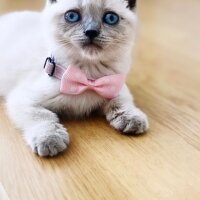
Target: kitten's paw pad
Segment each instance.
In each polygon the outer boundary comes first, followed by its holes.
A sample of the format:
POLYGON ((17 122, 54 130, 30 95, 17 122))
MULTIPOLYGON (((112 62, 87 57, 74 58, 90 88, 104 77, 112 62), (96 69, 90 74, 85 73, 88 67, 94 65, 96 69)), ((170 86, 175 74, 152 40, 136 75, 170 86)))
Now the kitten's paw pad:
POLYGON ((40 156, 44 157, 49 156, 53 157, 54 156, 55 156, 66 149, 69 143, 69 136, 64 127, 60 124, 52 124, 48 127, 43 125, 32 128, 32 129, 29 136, 31 137, 31 141, 29 137, 28 142, 29 143, 33 151, 34 152, 40 156), (32 135, 33 137, 30 136, 32 135))
POLYGON ((112 126, 116 129, 121 131, 126 134, 133 134, 138 135, 143 133, 148 130, 149 126, 148 120, 146 115, 141 111, 136 113, 134 112, 116 111, 107 116, 107 118, 111 125, 112 126))

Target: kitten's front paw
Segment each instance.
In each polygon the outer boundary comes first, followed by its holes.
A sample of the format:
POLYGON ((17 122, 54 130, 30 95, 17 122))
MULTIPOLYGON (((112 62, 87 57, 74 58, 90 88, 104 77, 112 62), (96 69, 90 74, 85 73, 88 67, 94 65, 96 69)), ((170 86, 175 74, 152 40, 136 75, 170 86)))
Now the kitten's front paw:
POLYGON ((138 109, 135 109, 126 111, 118 109, 114 109, 116 110, 112 110, 106 115, 107 119, 114 128, 126 134, 133 134, 138 135, 144 133, 149 127, 149 125, 147 117, 143 112, 138 109))
POLYGON ((48 123, 42 123, 35 126, 28 130, 25 135, 28 143, 31 147, 33 151, 34 152, 40 156, 44 157, 46 156, 50 156, 52 157, 65 150, 67 147, 69 143, 69 136, 65 129, 61 124, 57 123, 50 124, 48 123))

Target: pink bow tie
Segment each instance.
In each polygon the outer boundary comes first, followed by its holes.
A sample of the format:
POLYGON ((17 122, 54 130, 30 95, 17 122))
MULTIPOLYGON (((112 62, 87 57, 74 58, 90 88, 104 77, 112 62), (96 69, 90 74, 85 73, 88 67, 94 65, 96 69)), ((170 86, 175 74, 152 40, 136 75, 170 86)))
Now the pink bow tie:
POLYGON ((119 74, 105 76, 96 80, 91 80, 87 79, 86 75, 78 68, 75 66, 70 65, 66 70, 62 67, 55 64, 49 63, 45 65, 45 71, 52 76, 57 77, 55 78, 61 79, 61 84, 60 89, 61 93, 71 95, 78 95, 86 91, 86 90, 90 90, 94 91, 101 96, 108 99, 112 99, 118 96, 120 91, 122 88, 125 81, 125 75, 119 74))

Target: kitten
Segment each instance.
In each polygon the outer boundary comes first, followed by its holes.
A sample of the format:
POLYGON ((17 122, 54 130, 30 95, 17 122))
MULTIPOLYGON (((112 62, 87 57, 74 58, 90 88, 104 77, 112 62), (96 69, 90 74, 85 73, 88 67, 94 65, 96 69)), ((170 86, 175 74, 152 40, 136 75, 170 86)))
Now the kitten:
POLYGON ((52 56, 56 64, 67 68, 69 65, 78 67, 90 80, 95 80, 106 76, 118 74, 128 74, 131 64, 131 53, 136 31, 137 20, 135 8, 137 0, 75 0, 71 1, 61 0, 47 0, 46 6, 41 13, 33 12, 17 12, 0 17, 0 24, 1 28, 0 35, 0 95, 5 97, 8 114, 19 129, 23 130, 25 139, 35 153, 41 156, 54 156, 66 149, 69 143, 69 136, 66 129, 59 122, 57 114, 64 113, 70 117, 82 117, 88 115, 94 110, 98 109, 102 111, 109 123, 116 129, 125 133, 134 134, 140 134, 144 132, 148 129, 148 121, 146 115, 134 105, 132 97, 125 83, 116 98, 108 99, 98 94, 94 91, 88 90, 78 95, 69 95, 60 93, 60 80, 45 73, 43 68, 46 57, 52 56))

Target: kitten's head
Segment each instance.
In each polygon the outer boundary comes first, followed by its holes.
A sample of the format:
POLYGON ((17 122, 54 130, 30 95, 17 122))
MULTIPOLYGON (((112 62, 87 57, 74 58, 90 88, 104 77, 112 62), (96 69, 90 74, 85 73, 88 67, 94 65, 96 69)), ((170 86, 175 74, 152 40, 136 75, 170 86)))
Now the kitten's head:
POLYGON ((57 48, 64 48, 72 53, 76 53, 76 55, 84 56, 93 59, 111 54, 115 54, 120 49, 125 49, 131 45, 135 35, 136 16, 135 12, 136 0, 66 0, 47 0, 47 5, 45 11, 46 21, 48 25, 49 33, 51 33, 51 38, 57 46, 57 48))

